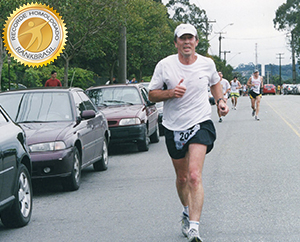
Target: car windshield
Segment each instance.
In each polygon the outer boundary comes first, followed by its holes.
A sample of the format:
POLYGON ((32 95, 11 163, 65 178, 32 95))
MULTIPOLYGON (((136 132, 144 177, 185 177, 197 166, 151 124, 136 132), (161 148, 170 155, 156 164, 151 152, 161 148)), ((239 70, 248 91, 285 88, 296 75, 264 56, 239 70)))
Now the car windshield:
POLYGON ((69 121, 73 120, 70 102, 70 99, 68 93, 54 92, 29 92, 25 93, 13 93, 6 95, 0 95, 0 103, 14 121, 19 123, 30 122, 42 122, 65 121, 69 121))
POLYGON ((122 104, 137 105, 142 104, 142 102, 138 91, 135 87, 131 87, 125 86, 127 87, 111 87, 95 89, 89 90, 87 93, 88 95, 95 104, 97 106, 107 106, 118 105, 122 104))

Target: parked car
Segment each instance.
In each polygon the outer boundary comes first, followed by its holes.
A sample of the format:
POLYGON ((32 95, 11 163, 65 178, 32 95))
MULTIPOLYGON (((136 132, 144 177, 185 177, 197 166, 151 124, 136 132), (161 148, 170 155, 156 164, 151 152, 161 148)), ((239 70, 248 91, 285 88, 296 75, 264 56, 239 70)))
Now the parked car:
POLYGON ((283 89, 283 94, 285 95, 294 93, 293 92, 293 88, 296 86, 292 84, 286 84, 284 88, 283 89))
POLYGON ((32 165, 27 145, 26 144, 26 138, 25 133, 19 125, 15 124, 0 105, 0 185, 0 214, 3 225, 7 227, 21 227, 27 225, 30 220, 32 212, 32 186, 31 179, 32 165))
POLYGON ((164 135, 164 128, 162 124, 163 114, 163 102, 158 102, 157 104, 156 102, 156 106, 158 111, 158 121, 159 131, 159 135, 162 136, 164 135))
POLYGON ((158 112, 155 103, 151 103, 148 98, 148 91, 142 84, 118 84, 115 85, 91 87, 86 90, 87 94, 95 104, 105 115, 107 119, 111 133, 111 144, 120 143, 136 143, 139 151, 148 151, 150 142, 155 143, 159 141, 158 112))
POLYGON ((51 88, 47 89, 43 88, 30 90, 29 89, 12 91, 0 93, 0 103, 6 110, 15 122, 17 123, 25 130, 33 167, 32 178, 34 179, 56 177, 62 178, 64 188, 67 190, 76 190, 80 187, 81 173, 82 169, 92 164, 96 171, 102 171, 107 169, 108 165, 108 143, 110 138, 107 121, 103 113, 98 110, 82 89, 76 88, 63 89, 65 88, 51 88))
POLYGON ((271 94, 275 95, 276 93, 276 86, 273 84, 264 84, 263 89, 262 95, 263 93, 263 95, 267 94, 271 94))
POLYGON ((300 84, 296 84, 293 89, 293 94, 300 94, 300 84))

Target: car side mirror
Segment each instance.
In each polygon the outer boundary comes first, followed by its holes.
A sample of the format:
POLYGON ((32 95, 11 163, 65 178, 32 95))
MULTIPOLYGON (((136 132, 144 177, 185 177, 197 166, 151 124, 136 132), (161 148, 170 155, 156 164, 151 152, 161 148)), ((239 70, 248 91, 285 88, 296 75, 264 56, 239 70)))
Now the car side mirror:
POLYGON ((85 110, 81 112, 81 118, 84 119, 90 119, 95 117, 96 115, 95 111, 93 110, 85 110))

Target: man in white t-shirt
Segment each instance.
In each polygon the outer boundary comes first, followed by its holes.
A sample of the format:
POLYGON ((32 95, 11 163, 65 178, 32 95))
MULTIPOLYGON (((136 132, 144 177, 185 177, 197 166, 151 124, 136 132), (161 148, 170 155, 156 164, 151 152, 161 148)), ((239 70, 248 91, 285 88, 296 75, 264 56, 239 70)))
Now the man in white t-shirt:
POLYGON ((254 70, 253 74, 249 79, 247 83, 248 87, 250 88, 249 95, 251 100, 252 116, 255 116, 255 120, 259 121, 260 119, 258 116, 258 114, 260 109, 260 105, 261 95, 262 97, 260 90, 262 86, 263 88, 263 77, 260 76, 258 70, 254 70))
POLYGON ((230 81, 231 89, 230 95, 232 104, 232 109, 235 109, 236 110, 237 103, 237 99, 238 99, 240 95, 239 93, 239 89, 243 88, 242 87, 240 82, 238 81, 236 76, 234 76, 234 79, 230 81))
POLYGON ((175 169, 176 177, 176 186, 179 198, 183 206, 182 223, 182 233, 188 237, 189 242, 201 241, 199 233, 199 223, 203 204, 204 194, 202 182, 202 170, 206 153, 210 152, 216 137, 214 125, 211 120, 211 107, 207 95, 207 87, 209 85, 222 115, 226 115, 229 110, 223 97, 219 76, 214 63, 212 59, 199 55, 194 51, 199 42, 197 32, 194 26, 187 24, 181 24, 175 29, 174 38, 174 42, 178 53, 167 57, 160 61, 155 68, 154 73, 149 86, 149 99, 153 102, 157 102, 164 101, 163 116, 163 125, 165 128, 165 137, 167 148, 175 169), (167 89, 162 88, 166 85, 167 89))
MULTIPOLYGON (((231 87, 230 86, 229 81, 227 79, 223 78, 223 76, 222 72, 218 72, 219 75, 221 79, 220 83, 222 87, 223 96, 226 103, 228 99, 228 92, 229 92, 231 87)), ((217 111, 219 118, 219 122, 223 122, 221 113, 219 109, 217 109, 217 111)))

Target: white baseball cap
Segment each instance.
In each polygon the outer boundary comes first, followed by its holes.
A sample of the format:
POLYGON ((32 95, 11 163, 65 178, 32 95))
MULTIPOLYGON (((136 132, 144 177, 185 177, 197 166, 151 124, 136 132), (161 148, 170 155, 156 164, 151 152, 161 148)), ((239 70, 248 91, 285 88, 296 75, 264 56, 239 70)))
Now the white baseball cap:
POLYGON ((174 36, 180 37, 185 34, 190 34, 194 36, 197 36, 197 31, 195 27, 193 25, 189 24, 181 24, 177 26, 174 32, 174 36))

